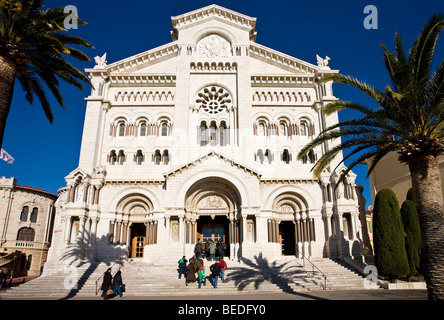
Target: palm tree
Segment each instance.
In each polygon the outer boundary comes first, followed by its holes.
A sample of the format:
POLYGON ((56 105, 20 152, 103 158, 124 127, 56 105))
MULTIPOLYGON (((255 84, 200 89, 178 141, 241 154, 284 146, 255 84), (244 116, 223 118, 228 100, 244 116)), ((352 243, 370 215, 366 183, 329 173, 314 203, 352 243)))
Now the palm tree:
MULTIPOLYGON (((87 41, 79 37, 67 35, 66 30, 62 27, 69 14, 64 12, 64 8, 42 10, 44 0, 0 0, 0 146, 1 148, 6 122, 10 108, 16 79, 18 79, 26 95, 26 99, 32 104, 37 97, 49 121, 53 123, 53 114, 43 84, 49 89, 60 105, 64 108, 63 99, 59 90, 59 78, 80 89, 84 89, 79 80, 90 83, 88 77, 78 70, 70 63, 63 58, 62 54, 70 56, 81 61, 90 61, 86 54, 77 49, 70 47, 70 45, 77 45, 87 47, 93 47, 87 41)), ((77 24, 82 25, 87 24, 78 18, 77 24)))
POLYGON ((337 155, 347 148, 351 152, 341 160, 340 164, 351 157, 355 157, 351 164, 340 176, 339 183, 343 181, 345 177, 354 166, 367 160, 370 162, 369 175, 381 159, 390 152, 398 152, 400 162, 408 165, 422 232, 422 249, 425 261, 425 276, 430 299, 444 299, 444 219, 440 172, 437 157, 444 153, 444 59, 436 70, 433 74, 431 68, 437 38, 444 27, 443 14, 436 14, 430 18, 406 55, 399 32, 395 36, 395 53, 390 52, 382 45, 385 65, 392 83, 382 91, 352 77, 339 74, 326 75, 321 81, 333 81, 348 84, 359 89, 370 97, 380 106, 376 110, 354 102, 336 101, 327 105, 322 112, 328 115, 346 109, 359 112, 362 117, 340 122, 325 129, 310 143, 303 148, 298 155, 300 159, 317 146, 339 138, 343 138, 341 142, 325 152, 313 168, 314 175, 318 177, 337 155))

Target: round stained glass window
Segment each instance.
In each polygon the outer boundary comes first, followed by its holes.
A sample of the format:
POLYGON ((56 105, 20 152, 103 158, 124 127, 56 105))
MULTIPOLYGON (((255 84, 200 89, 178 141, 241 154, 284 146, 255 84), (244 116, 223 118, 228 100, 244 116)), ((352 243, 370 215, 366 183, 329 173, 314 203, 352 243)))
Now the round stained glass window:
POLYGON ((228 91, 221 87, 214 86, 204 88, 197 94, 196 103, 204 112, 210 115, 216 115, 226 110, 228 106, 231 102, 231 97, 228 91))

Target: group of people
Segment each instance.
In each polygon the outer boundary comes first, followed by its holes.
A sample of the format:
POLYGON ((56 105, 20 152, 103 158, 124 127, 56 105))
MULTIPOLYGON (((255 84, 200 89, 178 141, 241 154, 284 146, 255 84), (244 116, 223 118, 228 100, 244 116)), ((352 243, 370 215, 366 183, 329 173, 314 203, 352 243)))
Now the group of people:
POLYGON ((103 279, 101 287, 102 292, 102 297, 105 299, 116 296, 116 292, 122 299, 124 297, 123 292, 125 290, 122 290, 124 285, 123 282, 121 272, 119 269, 113 277, 111 273, 111 268, 108 268, 105 273, 103 277, 103 279), (112 294, 111 292, 112 289, 112 294))
POLYGON ((224 259, 225 248, 222 243, 218 246, 213 242, 209 243, 208 246, 202 244, 200 238, 194 249, 194 256, 188 261, 184 255, 178 262, 179 280, 184 274, 187 287, 189 283, 198 281, 198 288, 200 289, 202 285, 206 286, 206 279, 204 262, 203 258, 208 251, 207 256, 213 263, 210 267, 211 276, 207 276, 215 289, 217 286, 219 277, 224 283, 225 279, 225 270, 227 269, 227 265, 224 259), (219 261, 215 261, 215 254, 217 248, 221 248, 219 254, 219 261))

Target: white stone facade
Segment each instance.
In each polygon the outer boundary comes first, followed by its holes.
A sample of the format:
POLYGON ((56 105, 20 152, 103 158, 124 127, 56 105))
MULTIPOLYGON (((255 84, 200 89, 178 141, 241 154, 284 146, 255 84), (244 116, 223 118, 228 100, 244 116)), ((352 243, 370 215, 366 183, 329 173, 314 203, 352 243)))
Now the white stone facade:
POLYGON ((228 246, 227 254, 231 259, 250 258, 260 255, 267 259, 275 259, 283 255, 301 255, 318 257, 350 255, 354 246, 360 244, 360 227, 357 197, 354 191, 354 176, 351 172, 346 183, 333 192, 338 173, 333 170, 341 159, 337 159, 320 179, 314 179, 311 170, 313 164, 331 144, 327 144, 302 161, 297 160, 298 151, 327 126, 338 122, 337 113, 326 117, 320 113, 325 105, 334 100, 331 83, 321 84, 317 81, 322 74, 338 72, 327 67, 328 59, 313 65, 256 43, 255 19, 216 5, 212 5, 183 15, 172 18, 172 42, 118 62, 107 65, 104 56, 96 59, 96 67, 86 70, 95 88, 88 98, 79 167, 66 177, 67 187, 59 191, 53 246, 50 251, 51 264, 79 258, 97 261, 107 261, 131 257, 155 263, 174 263, 184 254, 191 257, 197 238, 220 237, 228 246))

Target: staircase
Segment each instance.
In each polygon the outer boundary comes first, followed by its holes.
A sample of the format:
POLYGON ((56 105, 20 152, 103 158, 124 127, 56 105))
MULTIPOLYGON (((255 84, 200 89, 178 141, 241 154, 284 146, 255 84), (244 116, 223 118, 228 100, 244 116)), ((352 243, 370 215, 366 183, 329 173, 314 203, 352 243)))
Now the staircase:
MULTIPOLYGON (((116 265, 112 266, 112 275, 121 267, 122 277, 126 285, 126 297, 147 296, 166 296, 240 294, 284 292, 291 293, 319 291, 324 289, 324 279, 321 273, 306 263, 304 268, 301 261, 292 258, 285 258, 271 262, 259 258, 254 261, 244 259, 240 262, 227 260, 228 268, 225 273, 225 280, 224 284, 219 278, 218 289, 214 288, 208 280, 206 285, 199 289, 197 283, 191 283, 186 287, 184 278, 178 279, 177 267, 173 265, 165 266, 154 265, 138 261, 127 262, 122 266, 116 265)), ((51 298, 68 299, 74 297, 81 298, 100 297, 101 293, 100 288, 102 281, 101 277, 109 266, 103 263, 87 263, 68 272, 57 272, 40 277, 22 285, 0 292, 0 298, 10 299, 19 298, 51 298), (72 288, 75 283, 77 287, 72 288)), ((327 276, 327 290, 359 290, 364 289, 364 278, 343 264, 329 259, 315 259, 311 261, 327 276)), ((209 267, 212 263, 205 261, 206 272, 207 276, 210 274, 209 267)))

